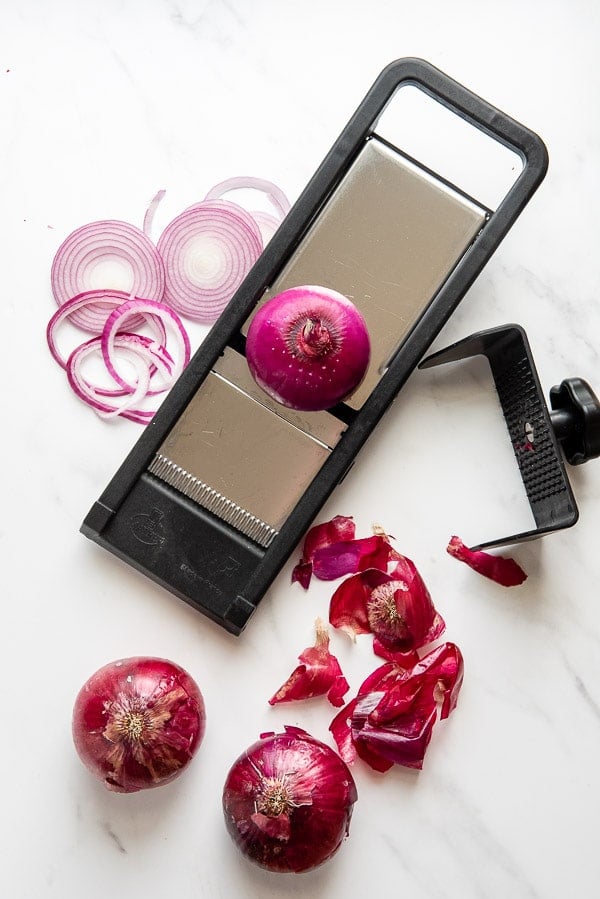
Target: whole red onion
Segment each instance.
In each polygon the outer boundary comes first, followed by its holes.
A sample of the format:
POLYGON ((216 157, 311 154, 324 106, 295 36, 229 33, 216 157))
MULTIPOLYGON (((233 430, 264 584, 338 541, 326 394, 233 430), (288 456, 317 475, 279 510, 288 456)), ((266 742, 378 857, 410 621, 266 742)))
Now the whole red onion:
POLYGON ((347 835, 357 793, 354 781, 346 765, 334 751, 299 728, 286 726, 285 733, 265 734, 236 760, 228 774, 223 791, 223 807, 226 826, 232 838, 243 854, 256 864, 275 872, 303 872, 315 868, 333 856, 347 835))
POLYGON ((370 359, 370 343, 366 324, 360 312, 345 296, 333 290, 314 286, 301 286, 286 290, 266 302, 254 315, 248 330, 246 345, 247 362, 253 378, 275 400, 288 407, 303 411, 327 410, 348 396, 364 377, 370 359))
POLYGON ((147 657, 134 657, 109 663, 92 675, 80 690, 75 702, 72 727, 75 747, 82 761, 93 774, 103 780, 108 790, 129 793, 166 784, 179 776, 196 752, 204 735, 205 725, 205 709, 202 694, 192 677, 181 667, 167 660, 147 657))

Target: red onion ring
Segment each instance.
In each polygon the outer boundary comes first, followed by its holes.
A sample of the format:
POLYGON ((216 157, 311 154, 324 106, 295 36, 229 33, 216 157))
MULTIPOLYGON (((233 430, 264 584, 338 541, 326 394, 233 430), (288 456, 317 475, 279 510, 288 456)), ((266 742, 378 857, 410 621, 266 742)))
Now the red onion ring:
POLYGON ((195 204, 176 217, 165 229, 158 241, 157 248, 163 260, 166 273, 164 301, 181 314, 201 323, 210 324, 217 319, 261 253, 263 246, 259 228, 250 214, 235 204, 222 200, 212 200, 195 204))
POLYGON ((143 231, 150 240, 151 236, 152 227, 156 210, 166 193, 165 189, 160 189, 155 195, 151 201, 146 211, 143 221, 143 231))
POLYGON ((134 390, 127 392, 123 391, 121 403, 108 402, 104 388, 97 388, 81 375, 81 367, 84 360, 93 352, 102 353, 101 337, 94 337, 77 347, 70 356, 67 362, 67 374, 70 385, 75 394, 95 411, 101 418, 112 418, 118 415, 139 423, 147 424, 154 414, 155 410, 143 410, 135 407, 148 393, 151 374, 149 360, 168 370, 169 363, 165 356, 161 356, 154 345, 145 346, 142 340, 136 348, 130 337, 140 336, 118 334, 115 339, 115 344, 136 367, 138 374, 137 384, 134 390))
POLYGON ((135 317, 137 313, 154 316, 173 331, 178 344, 178 351, 170 372, 171 384, 177 379, 191 358, 191 349, 189 337, 178 315, 170 308, 161 303, 145 299, 135 298, 127 301, 112 312, 106 322, 100 339, 103 358, 108 371, 121 387, 128 387, 128 383, 117 370, 114 364, 114 349, 118 333, 123 327, 126 321, 135 317))
POLYGON ((249 176, 240 176, 227 179, 217 184, 209 191, 205 197, 205 201, 221 198, 225 194, 232 191, 242 189, 253 189, 265 193, 273 206, 279 214, 279 220, 282 220, 287 214, 291 207, 290 203, 288 199, 281 189, 271 182, 267 180, 249 176))
MULTIPOLYGON (((91 305, 96 306, 97 299, 102 297, 102 304, 106 306, 103 322, 99 330, 100 333, 111 311, 130 299, 130 295, 123 291, 113 290, 91 290, 77 295, 63 303, 50 319, 46 331, 47 342, 52 356, 62 369, 66 369, 67 359, 61 354, 56 341, 56 332, 60 324, 68 319, 72 319, 75 313, 91 305)), ((165 344, 167 337, 162 320, 156 316, 140 316, 130 321, 129 326, 136 327, 146 321, 153 329, 158 343, 165 344)))
MULTIPOLYGON (((103 220, 84 225, 72 232, 61 244, 54 258, 51 271, 51 285, 55 299, 59 306, 75 296, 95 288, 93 281, 94 271, 100 262, 115 263, 128 269, 129 283, 125 285, 130 293, 161 301, 164 292, 165 280, 164 266, 160 254, 143 231, 128 223, 116 220, 103 220)), ((106 304, 100 302, 71 316, 74 323, 85 330, 98 333, 102 330, 107 314, 106 304)))
POLYGON ((259 227, 264 247, 269 241, 277 230, 281 221, 269 213, 259 210, 255 210, 250 213, 259 227))

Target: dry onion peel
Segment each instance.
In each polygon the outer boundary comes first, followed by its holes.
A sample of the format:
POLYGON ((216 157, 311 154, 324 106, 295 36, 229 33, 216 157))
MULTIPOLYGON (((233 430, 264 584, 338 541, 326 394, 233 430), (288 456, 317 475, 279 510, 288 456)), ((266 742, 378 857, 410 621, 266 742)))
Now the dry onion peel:
POLYGON ((502 556, 498 556, 479 550, 470 550, 459 537, 453 536, 448 544, 447 551, 451 556, 458 559, 480 574, 503 586, 509 587, 520 585, 527 579, 527 575, 513 558, 502 556))
POLYGON ((351 516, 336 516, 329 521, 318 524, 309 529, 304 539, 301 558, 292 571, 292 582, 299 582, 304 589, 308 589, 313 571, 313 560, 318 550, 343 541, 353 540, 355 536, 355 524, 351 516))
POLYGON ((444 643, 432 650, 410 668, 404 667, 396 662, 389 662, 374 671, 362 684, 356 697, 338 713, 330 725, 330 729, 343 759, 350 765, 359 756, 377 771, 384 772, 396 764, 411 768, 421 769, 436 720, 447 718, 456 706, 464 674, 464 663, 459 649, 454 643, 444 643))
POLYGON ((301 700, 326 695, 331 704, 338 707, 343 705, 343 698, 349 688, 338 661, 329 651, 330 640, 327 625, 320 619, 316 620, 316 640, 314 645, 304 650, 299 657, 300 665, 295 669, 287 680, 269 700, 270 705, 295 700, 301 700))
POLYGON ((370 568, 351 576, 341 583, 330 600, 329 621, 334 627, 343 629, 351 635, 372 633, 387 650, 396 653, 405 653, 418 649, 441 636, 445 628, 444 621, 435 608, 428 590, 414 563, 409 559, 396 553, 395 562, 391 572, 370 568))

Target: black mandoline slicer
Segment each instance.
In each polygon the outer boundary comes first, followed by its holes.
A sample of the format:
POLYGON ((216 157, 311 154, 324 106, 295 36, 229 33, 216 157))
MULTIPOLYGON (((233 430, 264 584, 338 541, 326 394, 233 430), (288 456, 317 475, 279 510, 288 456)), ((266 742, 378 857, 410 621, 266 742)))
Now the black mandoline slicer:
MULTIPOLYGON (((403 58, 383 70, 280 227, 143 434, 83 523, 84 533, 235 634, 239 634, 274 579, 416 365, 538 187, 546 172, 547 154, 539 137, 422 60, 403 58), (325 412, 295 413, 274 402, 251 381, 244 355, 244 335, 254 310, 262 301, 288 287, 306 284, 332 288, 351 298, 367 320, 373 355, 364 381, 345 402, 325 412), (407 127, 392 139, 381 126, 384 111, 410 88, 486 142, 511 151, 522 167, 496 205, 484 202, 437 166, 428 166, 407 148, 413 135, 407 127)), ((435 135, 437 144, 445 147, 444 137, 435 135)))
POLYGON ((581 378, 568 378, 550 390, 551 411, 546 404, 526 334, 520 326, 512 324, 475 333, 429 356, 419 364, 419 368, 428 368, 481 355, 487 357, 506 423, 511 443, 536 525, 530 530, 486 542, 470 548, 479 549, 517 543, 537 538, 547 533, 574 525, 578 518, 578 511, 562 458, 563 453, 570 465, 580 464, 600 455, 600 403, 589 385, 581 378))

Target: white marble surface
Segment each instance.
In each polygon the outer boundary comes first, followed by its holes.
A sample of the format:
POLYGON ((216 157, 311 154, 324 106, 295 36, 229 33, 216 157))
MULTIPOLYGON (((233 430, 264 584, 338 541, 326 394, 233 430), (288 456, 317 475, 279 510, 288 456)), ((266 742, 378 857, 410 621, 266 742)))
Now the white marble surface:
MULTIPOLYGON (((0 541, 3 568, 1 645, 2 769, 0 894, 7 899, 146 897, 410 896, 414 899, 509 899, 600 896, 600 765, 600 615, 598 607, 600 504, 600 463, 570 472, 582 515, 576 528, 513 550, 530 579, 511 592, 490 584, 444 554, 453 531, 472 541, 509 529, 523 513, 484 374, 475 366, 454 377, 439 371, 415 375, 322 515, 353 514, 363 534, 377 520, 398 537, 398 547, 417 562, 467 664, 458 711, 435 731, 422 774, 397 769, 384 777, 357 766, 358 799, 349 839, 333 862, 300 878, 270 875, 246 863, 232 846, 221 822, 220 789, 230 763, 260 732, 293 722, 327 741, 330 711, 325 702, 270 709, 265 700, 289 673, 299 651, 311 641, 313 618, 326 613, 331 587, 318 583, 307 596, 289 584, 291 564, 283 571, 242 638, 236 640, 78 534, 80 522, 141 431, 134 423, 104 423, 71 395, 45 347, 44 328, 53 307, 48 274, 57 244, 77 225, 108 216, 138 222, 156 189, 166 188, 162 224, 217 180, 244 172, 273 179, 295 198, 380 70, 395 57, 421 55, 539 133, 549 148, 550 170, 543 185, 436 342, 437 347, 481 328, 518 320, 528 332, 545 389, 572 374, 599 386, 598 228, 600 127, 599 6, 595 0, 400 3, 389 0, 102 0, 4 0, 0 9, 0 238, 2 249, 3 442, 0 541), (185 776, 165 789, 129 796, 111 795, 82 769, 70 742, 70 709, 79 686, 101 663, 131 654, 157 654, 175 659, 196 677, 205 695, 209 723, 203 748, 185 776)), ((368 640, 354 646, 336 633, 331 641, 354 688, 374 665, 368 640)))

